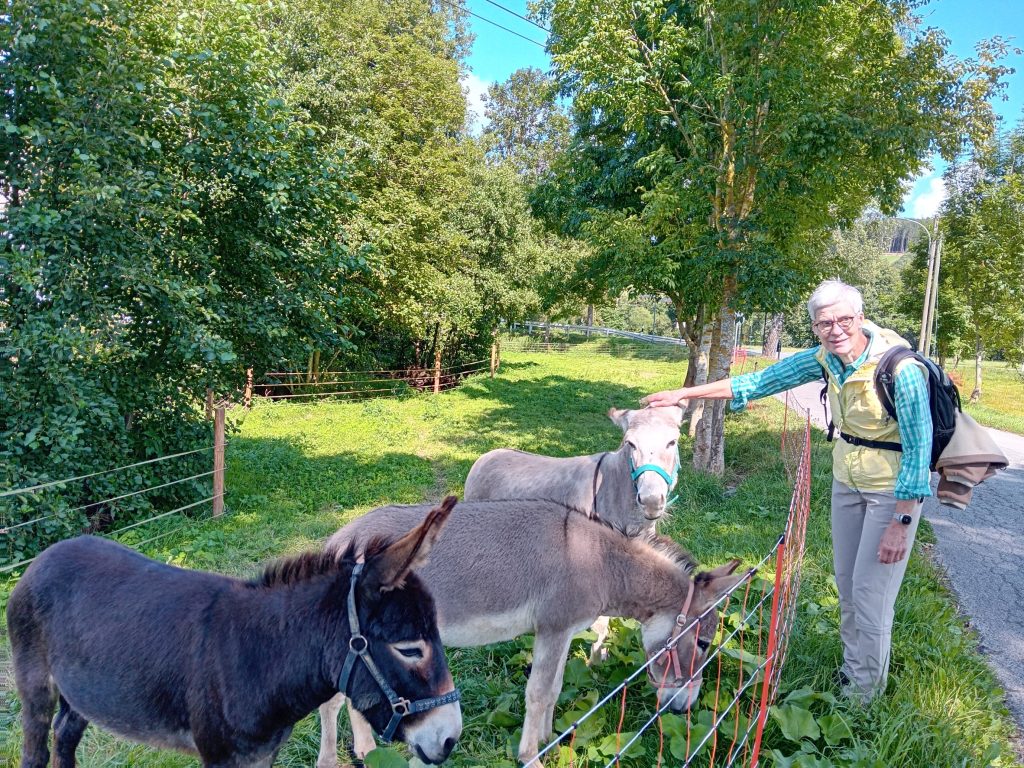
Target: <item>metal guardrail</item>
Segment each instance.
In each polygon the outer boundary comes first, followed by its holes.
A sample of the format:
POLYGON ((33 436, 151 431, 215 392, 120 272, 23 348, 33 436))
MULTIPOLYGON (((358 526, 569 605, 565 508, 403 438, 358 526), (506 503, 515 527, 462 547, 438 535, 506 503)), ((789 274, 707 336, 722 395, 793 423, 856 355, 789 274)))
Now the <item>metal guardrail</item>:
POLYGON ((511 331, 526 329, 527 333, 532 334, 535 330, 542 331, 546 329, 569 331, 594 335, 613 336, 651 343, 661 343, 679 346, 686 346, 686 342, 679 338, 633 332, 605 327, 567 324, 528 322, 512 324, 511 331))

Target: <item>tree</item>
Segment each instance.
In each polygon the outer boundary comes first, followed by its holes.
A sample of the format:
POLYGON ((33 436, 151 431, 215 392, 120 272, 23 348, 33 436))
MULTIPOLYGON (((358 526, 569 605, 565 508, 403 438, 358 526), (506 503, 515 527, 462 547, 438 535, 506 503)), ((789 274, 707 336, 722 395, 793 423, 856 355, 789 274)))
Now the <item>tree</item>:
MULTIPOLYGON (((245 365, 260 372, 315 345, 341 343, 349 310, 348 278, 361 267, 346 246, 342 227, 351 203, 340 157, 322 152, 313 139, 317 129, 282 101, 273 76, 274 58, 251 10, 220 0, 194 4, 115 0, 103 5, 76 0, 10 3, 0 42, 3 108, 0 112, 0 173, 6 205, 0 214, 4 242, 0 254, 0 484, 14 486, 101 470, 206 444, 208 431, 198 407, 209 385, 224 394, 241 387, 245 365)), ((114 495, 106 477, 49 493, 35 510, 60 511, 114 495)), ((58 518, 46 535, 79 531, 85 516, 77 509, 58 518)), ((144 511, 148 498, 123 502, 121 512, 144 511)), ((136 474, 157 479, 149 467, 136 474)))
POLYGON ((1019 363, 1024 355, 1024 237, 1020 225, 1024 211, 1024 130, 1019 126, 1016 131, 978 146, 968 162, 951 165, 945 175, 949 195, 942 208, 943 241, 940 294, 941 302, 940 322, 953 306, 962 305, 966 332, 969 336, 975 360, 975 382, 970 398, 975 403, 982 397, 982 360, 987 350, 998 350, 1008 359, 1019 363))
POLYGON ((566 147, 569 137, 569 118, 557 102, 557 84, 540 70, 535 68, 525 68, 514 71, 505 82, 492 84, 485 99, 485 117, 489 121, 483 135, 488 154, 499 162, 509 164, 531 185, 550 171, 555 159, 566 147))
POLYGON ((496 318, 518 312, 517 288, 509 284, 520 268, 508 269, 508 260, 534 258, 531 227, 522 220, 523 191, 505 174, 487 172, 480 146, 465 133, 466 105, 458 78, 468 39, 463 26, 464 12, 449 5, 436 6, 424 0, 397 0, 385 4, 371 0, 291 0, 283 6, 268 5, 263 11, 274 28, 284 61, 290 99, 307 111, 326 129, 321 139, 327 147, 343 151, 353 170, 352 189, 360 202, 346 231, 351 244, 365 254, 370 272, 365 285, 373 297, 368 312, 355 323, 361 342, 355 354, 341 357, 339 364, 375 366, 433 366, 437 352, 447 350, 480 358, 482 344, 489 348, 496 318), (490 202, 481 199, 482 187, 496 195, 490 202))
MULTIPOLYGON (((621 143, 646 149, 640 164, 652 180, 644 195, 644 219, 666 233, 675 224, 686 242, 671 258, 690 261, 718 295, 713 315, 709 379, 716 380, 728 374, 734 310, 752 306, 768 309, 787 305, 820 275, 816 257, 834 226, 854 220, 872 197, 892 212, 902 198, 902 180, 913 175, 935 148, 950 156, 958 150, 962 133, 985 131, 986 102, 1005 70, 994 62, 1002 43, 985 47, 979 61, 958 62, 947 57, 947 40, 936 30, 918 30, 905 2, 862 3, 845 0, 824 5, 788 0, 765 3, 723 0, 679 4, 662 0, 639 4, 626 0, 546 0, 542 16, 551 23, 554 67, 577 109, 600 123, 606 114, 622 122, 621 143)), ((693 457, 699 470, 723 471, 723 401, 705 410, 693 457)))

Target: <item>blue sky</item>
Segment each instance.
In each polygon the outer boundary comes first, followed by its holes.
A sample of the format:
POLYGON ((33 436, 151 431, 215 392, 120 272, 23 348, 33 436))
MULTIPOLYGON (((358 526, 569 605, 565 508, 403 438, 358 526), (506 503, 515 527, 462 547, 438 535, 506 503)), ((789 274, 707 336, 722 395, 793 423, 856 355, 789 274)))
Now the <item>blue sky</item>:
MULTIPOLYGON (((545 38, 544 31, 498 7, 495 3, 526 17, 526 0, 466 0, 466 6, 471 12, 508 28, 511 32, 500 29, 478 18, 470 17, 472 30, 476 36, 468 63, 470 71, 464 82, 471 108, 480 116, 482 112, 478 99, 490 83, 504 80, 518 68, 532 66, 547 70, 551 63, 542 47, 515 36, 514 32, 542 44, 545 38)), ((919 10, 925 25, 942 29, 951 40, 951 52, 962 58, 972 56, 976 42, 996 35, 1011 39, 1011 44, 1024 48, 1024 0, 934 0, 919 10)), ((941 175, 946 165, 936 157, 931 168, 912 183, 904 203, 904 215, 926 218, 935 212, 945 196, 941 175)), ((1006 62, 1018 71, 1008 78, 1007 99, 995 102, 996 111, 1004 118, 1004 128, 1021 119, 1024 106, 1024 55, 1012 55, 1006 62)))

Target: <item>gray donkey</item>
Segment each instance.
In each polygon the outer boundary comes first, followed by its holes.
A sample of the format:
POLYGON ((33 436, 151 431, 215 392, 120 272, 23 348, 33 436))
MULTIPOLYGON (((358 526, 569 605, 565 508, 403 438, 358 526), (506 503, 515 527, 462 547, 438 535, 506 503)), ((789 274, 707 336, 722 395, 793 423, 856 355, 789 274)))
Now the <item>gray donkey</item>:
POLYGON ((509 449, 495 449, 481 456, 473 465, 466 479, 464 500, 543 498, 554 500, 606 522, 631 537, 654 530, 655 522, 665 514, 667 502, 676 482, 679 467, 678 442, 683 410, 673 406, 631 410, 609 409, 608 417, 623 430, 623 441, 618 450, 585 456, 556 458, 509 449))
MULTIPOLYGON (((649 658, 693 619, 713 607, 722 594, 745 577, 734 573, 738 559, 711 571, 696 573, 693 558, 670 539, 651 534, 631 539, 605 524, 555 502, 544 500, 464 502, 457 506, 425 566, 417 571, 435 599, 441 640, 446 646, 471 647, 508 640, 526 633, 534 633, 533 662, 525 693, 526 711, 518 757, 525 763, 537 755, 540 742, 551 733, 555 704, 560 692, 571 638, 602 614, 636 619, 641 623, 644 648, 649 658)), ((676 647, 649 667, 648 676, 663 702, 671 701, 674 710, 689 708, 699 695, 701 665, 717 629, 717 608, 681 636, 676 647)), ((357 550, 378 536, 397 537, 415 525, 429 505, 380 507, 340 529, 327 543, 327 550, 342 552, 354 544, 357 550)), ((337 764, 337 715, 344 700, 340 695, 321 707, 321 745, 317 768, 334 768, 337 764)), ((349 706, 356 755, 361 757, 374 747, 372 732, 364 719, 349 706)))
MULTIPOLYGON (((495 449, 481 456, 472 466, 466 480, 464 500, 540 498, 555 500, 605 522, 631 537, 653 532, 657 521, 665 515, 669 496, 675 486, 679 467, 678 443, 683 412, 678 406, 626 410, 611 408, 607 415, 624 433, 621 446, 615 451, 585 456, 557 458, 508 449, 495 449)), ((609 617, 601 615, 591 627, 597 636, 590 653, 591 662, 603 659, 607 653, 605 644, 609 631, 609 617)))

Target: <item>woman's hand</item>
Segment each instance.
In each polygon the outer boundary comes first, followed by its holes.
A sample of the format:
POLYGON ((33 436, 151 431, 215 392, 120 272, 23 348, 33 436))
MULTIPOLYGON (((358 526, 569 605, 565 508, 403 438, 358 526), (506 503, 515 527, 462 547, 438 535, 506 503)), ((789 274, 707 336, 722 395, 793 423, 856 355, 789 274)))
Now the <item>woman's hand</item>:
POLYGON ((665 390, 648 395, 640 400, 641 404, 650 407, 656 407, 679 406, 684 408, 688 406, 687 388, 678 388, 680 389, 665 390))
POLYGON ((893 520, 883 533, 879 546, 879 561, 884 564, 892 564, 901 561, 907 553, 907 526, 893 520))

